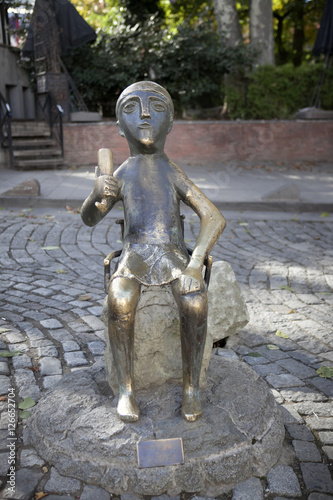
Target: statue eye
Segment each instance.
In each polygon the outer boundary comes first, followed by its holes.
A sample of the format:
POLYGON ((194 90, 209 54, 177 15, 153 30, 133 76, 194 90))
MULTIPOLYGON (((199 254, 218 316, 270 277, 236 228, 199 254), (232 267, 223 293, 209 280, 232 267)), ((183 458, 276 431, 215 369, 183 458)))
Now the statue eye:
POLYGON ((131 101, 127 103, 126 103, 124 107, 123 106, 123 111, 128 114, 132 112, 137 108, 138 104, 136 101, 131 101))
POLYGON ((158 112, 162 112, 166 110, 166 105, 164 103, 155 101, 157 102, 153 102, 152 105, 153 110, 158 112))

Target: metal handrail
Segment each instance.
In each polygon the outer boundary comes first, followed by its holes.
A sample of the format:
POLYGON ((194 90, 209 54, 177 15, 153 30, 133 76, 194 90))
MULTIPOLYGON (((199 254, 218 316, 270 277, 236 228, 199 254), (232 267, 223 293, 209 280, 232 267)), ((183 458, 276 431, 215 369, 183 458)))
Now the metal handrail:
POLYGON ((13 169, 14 163, 13 146, 12 141, 11 120, 12 114, 10 106, 0 92, 0 143, 1 147, 8 147, 9 153, 9 167, 13 169))
POLYGON ((61 156, 64 157, 63 127, 63 121, 64 111, 60 105, 55 103, 50 92, 46 92, 42 94, 37 94, 36 102, 37 110, 40 109, 43 114, 44 118, 48 124, 50 129, 50 136, 56 139, 61 149, 61 156))
POLYGON ((68 82, 70 92, 69 93, 69 101, 70 107, 72 112, 79 111, 83 111, 88 112, 88 108, 84 101, 84 100, 77 88, 74 81, 68 71, 65 65, 61 59, 61 66, 62 70, 66 76, 67 84, 68 82))

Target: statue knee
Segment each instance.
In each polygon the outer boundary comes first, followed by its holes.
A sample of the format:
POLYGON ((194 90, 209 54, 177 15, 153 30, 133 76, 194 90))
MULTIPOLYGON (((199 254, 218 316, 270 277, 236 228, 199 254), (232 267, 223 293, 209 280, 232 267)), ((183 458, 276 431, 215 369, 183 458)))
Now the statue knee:
POLYGON ((123 278, 116 279, 111 281, 108 296, 108 308, 110 317, 118 319, 125 316, 128 318, 132 315, 134 316, 140 293, 140 285, 132 280, 123 278))

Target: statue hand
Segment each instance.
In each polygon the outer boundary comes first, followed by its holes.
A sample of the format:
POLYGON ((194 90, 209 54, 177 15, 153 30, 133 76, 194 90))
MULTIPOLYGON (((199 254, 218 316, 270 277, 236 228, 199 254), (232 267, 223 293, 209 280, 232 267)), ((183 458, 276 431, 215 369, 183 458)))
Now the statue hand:
POLYGON ((203 283, 202 273, 200 269, 197 269, 188 267, 178 278, 180 290, 180 293, 184 295, 191 293, 194 293, 198 292, 204 288, 203 283))
POLYGON ((118 182, 116 178, 110 175, 102 175, 98 166, 95 169, 95 183, 94 187, 95 197, 100 199, 105 198, 114 198, 117 196, 119 187, 118 182))

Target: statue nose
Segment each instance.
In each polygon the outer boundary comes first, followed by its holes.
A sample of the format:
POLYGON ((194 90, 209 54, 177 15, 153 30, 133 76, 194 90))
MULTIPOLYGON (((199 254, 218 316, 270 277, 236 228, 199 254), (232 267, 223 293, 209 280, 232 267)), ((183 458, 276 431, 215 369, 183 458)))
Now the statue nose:
POLYGON ((141 108, 141 118, 145 118, 150 117, 149 105, 147 104, 143 104, 141 108))

